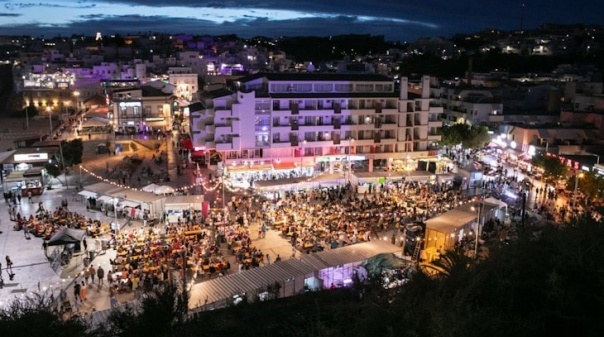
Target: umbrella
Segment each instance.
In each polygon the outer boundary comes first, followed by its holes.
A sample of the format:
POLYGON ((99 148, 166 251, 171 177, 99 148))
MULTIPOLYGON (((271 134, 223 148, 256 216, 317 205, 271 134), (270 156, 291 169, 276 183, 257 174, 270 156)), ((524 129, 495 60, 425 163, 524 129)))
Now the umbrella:
POLYGON ((153 192, 158 188, 161 186, 152 183, 152 184, 147 185, 142 188, 143 191, 148 192, 153 192))
POLYGON ((175 189, 171 187, 166 185, 161 185, 163 186, 158 186, 153 192, 153 193, 158 195, 165 194, 170 194, 175 192, 175 189))
POLYGON ((48 242, 48 246, 66 245, 67 244, 79 243, 83 238, 87 232, 84 230, 79 230, 68 228, 66 228, 53 235, 48 242))

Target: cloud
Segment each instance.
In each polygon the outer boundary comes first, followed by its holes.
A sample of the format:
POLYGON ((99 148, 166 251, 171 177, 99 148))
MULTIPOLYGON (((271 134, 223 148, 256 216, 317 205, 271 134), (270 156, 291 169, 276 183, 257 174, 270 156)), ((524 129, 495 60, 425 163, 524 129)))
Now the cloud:
MULTIPOLYGON (((275 0, 80 0, 45 0, 48 2, 4 2, 0 1, 0 8, 4 7, 0 27, 3 33, 39 35, 42 27, 46 36, 54 34, 90 34, 100 30, 108 33, 148 31, 175 33, 210 34, 237 34, 244 37, 258 35, 274 36, 293 35, 318 35, 322 36, 352 33, 383 35, 389 40, 410 40, 418 37, 433 36, 450 36, 455 33, 475 31, 486 28, 514 29, 519 27, 520 15, 519 7, 506 1, 493 1, 486 3, 475 0, 460 1, 440 0, 295 0, 291 1, 275 0)), ((600 21, 597 1, 576 0, 571 4, 566 0, 532 0, 525 12, 525 27, 533 27, 546 22, 572 23, 577 22, 588 23, 600 21)))

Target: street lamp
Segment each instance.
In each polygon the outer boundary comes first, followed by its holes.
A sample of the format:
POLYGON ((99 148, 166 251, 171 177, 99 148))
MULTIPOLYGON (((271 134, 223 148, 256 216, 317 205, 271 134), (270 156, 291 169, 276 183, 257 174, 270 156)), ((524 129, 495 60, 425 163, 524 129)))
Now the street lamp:
POLYGON ((575 183, 573 197, 573 201, 572 208, 573 206, 573 211, 575 210, 577 197, 578 189, 578 182, 579 178, 583 178, 584 174, 582 172, 580 173, 576 172, 576 169, 575 171, 575 183))
POLYGON ((53 133, 52 116, 52 107, 50 106, 48 106, 47 109, 49 120, 50 132, 49 137, 50 135, 50 140, 53 140, 53 133))

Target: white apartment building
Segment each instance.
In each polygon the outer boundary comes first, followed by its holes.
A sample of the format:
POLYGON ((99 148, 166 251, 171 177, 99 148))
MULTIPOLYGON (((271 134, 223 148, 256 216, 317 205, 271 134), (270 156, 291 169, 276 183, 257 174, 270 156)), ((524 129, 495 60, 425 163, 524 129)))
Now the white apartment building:
POLYGON ((183 100, 187 102, 186 105, 190 102, 194 94, 199 90, 198 83, 198 75, 191 72, 191 68, 185 67, 181 68, 175 67, 170 67, 168 71, 168 82, 176 88, 173 93, 179 100, 183 100))
POLYGON ((115 132, 122 134, 137 134, 141 132, 149 132, 157 130, 167 130, 171 128, 171 95, 165 93, 158 89, 148 86, 144 86, 139 88, 130 88, 118 90, 113 90, 111 94, 112 102, 109 117, 115 132))
POLYGON ((498 125, 504 121, 503 112, 503 104, 501 98, 494 96, 490 90, 474 88, 466 88, 442 87, 437 94, 440 98, 442 104, 444 108, 444 114, 446 124, 466 123, 472 125, 498 125))
POLYGON ((440 139, 438 129, 443 125, 438 116, 443 112, 441 105, 431 104, 428 75, 422 78, 420 95, 409 93, 408 80, 404 77, 397 93, 394 81, 382 75, 364 74, 261 73, 241 78, 237 83, 237 92, 221 89, 201 94, 201 102, 189 106, 193 146, 198 150, 216 151, 221 153, 225 165, 231 166, 279 163, 281 167, 312 166, 330 170, 334 167, 352 161, 365 161, 372 172, 374 164, 436 156, 436 144, 440 139))

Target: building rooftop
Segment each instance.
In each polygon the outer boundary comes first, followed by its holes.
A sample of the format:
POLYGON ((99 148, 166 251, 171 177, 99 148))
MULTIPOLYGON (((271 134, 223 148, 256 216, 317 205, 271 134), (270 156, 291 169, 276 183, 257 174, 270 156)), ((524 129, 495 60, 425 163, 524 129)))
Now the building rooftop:
POLYGON ((355 74, 333 73, 259 73, 243 77, 239 81, 244 83, 258 79, 265 78, 270 81, 353 81, 392 82, 392 80, 386 76, 378 74, 355 74))

